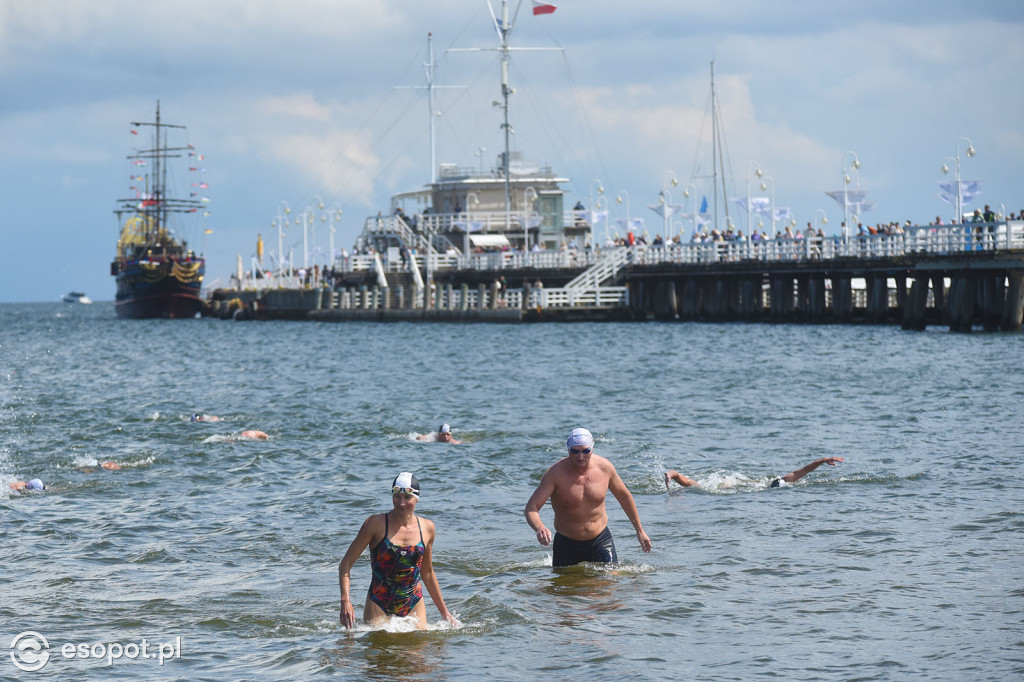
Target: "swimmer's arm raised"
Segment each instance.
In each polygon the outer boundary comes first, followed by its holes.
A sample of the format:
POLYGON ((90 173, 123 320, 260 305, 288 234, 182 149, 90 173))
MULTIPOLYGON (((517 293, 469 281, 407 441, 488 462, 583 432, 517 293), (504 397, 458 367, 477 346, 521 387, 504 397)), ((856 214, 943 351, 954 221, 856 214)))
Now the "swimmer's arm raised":
POLYGON ((841 457, 825 457, 814 461, 782 477, 782 479, 788 483, 792 483, 805 476, 823 464, 827 464, 834 466, 845 460, 841 457))

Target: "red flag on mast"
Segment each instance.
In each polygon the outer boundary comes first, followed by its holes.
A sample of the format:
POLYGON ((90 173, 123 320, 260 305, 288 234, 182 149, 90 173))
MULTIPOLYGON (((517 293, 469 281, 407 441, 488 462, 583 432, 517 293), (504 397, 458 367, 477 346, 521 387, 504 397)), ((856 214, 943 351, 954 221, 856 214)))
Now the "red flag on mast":
POLYGON ((556 6, 542 0, 532 0, 533 10, 533 15, 551 14, 556 10, 556 6))

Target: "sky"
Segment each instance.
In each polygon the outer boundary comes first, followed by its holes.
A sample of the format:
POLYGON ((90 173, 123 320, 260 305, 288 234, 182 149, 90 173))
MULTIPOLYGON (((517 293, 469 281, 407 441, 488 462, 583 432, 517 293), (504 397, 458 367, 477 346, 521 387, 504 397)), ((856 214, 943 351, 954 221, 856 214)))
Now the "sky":
MULTIPOLYGON (((491 105, 500 95, 495 33, 485 0, 290 0, 159 1, 2 0, 0 9, 0 188, 4 209, 0 216, 0 302, 51 301, 74 289, 96 300, 113 300, 115 285, 108 268, 119 232, 113 209, 130 185, 127 156, 142 145, 129 122, 152 120, 158 100, 164 122, 188 126, 188 140, 201 155, 209 216, 184 234, 207 258, 207 285, 226 281, 240 255, 248 265, 262 234, 267 254, 277 252, 276 216, 324 207, 335 219, 335 248, 351 247, 367 218, 388 210, 391 194, 422 188, 431 178, 425 67, 429 32, 435 55, 436 161, 490 169, 503 145, 500 112, 491 105)), ((709 99, 712 60, 723 143, 725 193, 731 197, 770 196, 803 227, 809 222, 837 234, 844 210, 824 193, 841 189, 845 172, 876 206, 860 217, 866 222, 951 220, 954 209, 939 198, 942 168, 959 158, 962 180, 982 180, 982 194, 968 209, 987 203, 1007 213, 1024 210, 1024 3, 1017 0, 819 1, 555 0, 555 13, 533 17, 528 0, 515 15, 512 45, 554 49, 514 52, 511 62, 513 149, 568 178, 566 205, 594 203, 601 187, 615 219, 643 216, 651 235, 662 232, 662 219, 650 209, 662 190, 687 212, 704 195, 712 201, 709 99)), ((281 240, 302 259, 302 229, 289 224, 281 240)), ((733 202, 728 211, 739 229, 745 229, 747 213, 733 202)), ((319 223, 314 241, 326 253, 329 223, 319 223)))

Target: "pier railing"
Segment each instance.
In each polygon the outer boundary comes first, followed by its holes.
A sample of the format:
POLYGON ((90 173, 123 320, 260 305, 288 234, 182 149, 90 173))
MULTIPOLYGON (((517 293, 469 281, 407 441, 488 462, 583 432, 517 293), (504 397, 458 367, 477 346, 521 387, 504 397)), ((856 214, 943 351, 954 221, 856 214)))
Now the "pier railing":
MULTIPOLYGON (((617 268, 629 264, 652 265, 662 263, 695 264, 753 261, 767 262, 889 258, 913 254, 948 255, 1024 248, 1024 221, 999 222, 905 227, 902 233, 890 234, 817 237, 785 237, 756 241, 706 241, 658 246, 638 244, 632 247, 618 246, 595 249, 568 249, 524 253, 512 250, 472 254, 431 254, 431 270, 464 269, 488 271, 531 268, 588 268, 610 252, 625 254, 615 260, 617 268)), ((356 255, 340 259, 336 265, 341 271, 359 271, 373 268, 373 255, 356 255)), ((402 269, 400 264, 387 263, 388 270, 402 269)))

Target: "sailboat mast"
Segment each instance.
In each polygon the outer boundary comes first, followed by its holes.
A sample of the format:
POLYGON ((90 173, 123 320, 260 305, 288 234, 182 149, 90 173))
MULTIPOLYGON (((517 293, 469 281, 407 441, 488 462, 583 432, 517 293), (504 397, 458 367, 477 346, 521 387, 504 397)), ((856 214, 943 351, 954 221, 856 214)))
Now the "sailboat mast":
POLYGON ((504 146, 503 167, 505 190, 505 221, 506 229, 511 229, 511 197, 510 174, 510 145, 511 127, 509 121, 509 98, 513 91, 509 85, 509 37, 512 27, 509 22, 509 16, 507 0, 502 0, 501 23, 499 27, 499 31, 501 38, 501 80, 503 111, 504 146))
POLYGON ((428 33, 428 62, 425 66, 427 80, 429 115, 430 170, 431 182, 432 185, 436 183, 436 171, 437 167, 436 158, 435 127, 434 78, 434 70, 435 66, 432 42, 432 33, 428 33))
POLYGON ((718 137, 717 126, 718 122, 717 111, 717 106, 714 79, 714 60, 710 62, 711 75, 711 102, 712 124, 712 149, 713 171, 713 227, 718 228, 718 202, 717 198, 718 158, 718 137))
POLYGON ((167 164, 162 163, 163 157, 161 150, 167 145, 161 135, 161 123, 160 104, 158 99, 155 121, 154 179, 153 197, 156 217, 154 223, 158 235, 161 228, 165 227, 166 218, 163 193, 166 186, 166 180, 167 164))

